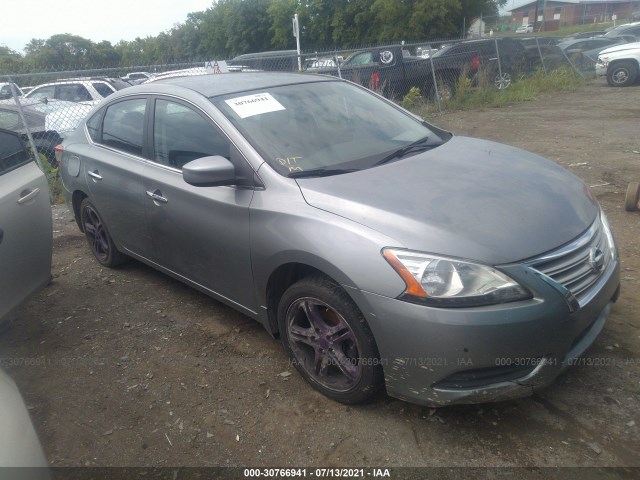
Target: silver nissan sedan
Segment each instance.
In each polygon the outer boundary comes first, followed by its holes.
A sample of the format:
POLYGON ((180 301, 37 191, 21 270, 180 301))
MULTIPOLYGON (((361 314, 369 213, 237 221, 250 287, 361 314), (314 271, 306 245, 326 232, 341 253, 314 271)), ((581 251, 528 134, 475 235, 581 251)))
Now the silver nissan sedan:
POLYGON ((98 263, 113 268, 130 257, 153 266, 253 318, 281 340, 293 365, 309 384, 327 396, 343 403, 363 402, 384 387, 390 396, 425 405, 484 402, 525 396, 550 383, 595 341, 619 292, 619 262, 612 233, 603 211, 582 181, 553 162, 515 148, 483 140, 455 136, 432 125, 362 87, 332 77, 279 73, 239 73, 170 78, 116 92, 91 112, 84 123, 57 148, 66 197, 98 263))

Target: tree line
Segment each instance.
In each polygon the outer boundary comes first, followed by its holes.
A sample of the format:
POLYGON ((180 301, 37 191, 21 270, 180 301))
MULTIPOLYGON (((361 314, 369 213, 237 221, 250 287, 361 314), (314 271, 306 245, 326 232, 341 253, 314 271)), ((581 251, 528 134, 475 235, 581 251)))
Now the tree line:
POLYGON ((25 46, 24 54, 13 51, 5 46, 0 46, 0 73, 16 73, 38 69, 52 69, 146 65, 214 59, 227 59, 242 53, 295 48, 291 18, 298 13, 302 51, 318 51, 374 44, 422 40, 432 38, 457 38, 464 35, 464 28, 475 17, 496 15, 499 7, 507 0, 216 0, 208 10, 189 13, 185 21, 155 36, 119 42, 113 46, 108 40, 97 43, 79 36, 66 33, 54 35, 47 39, 33 39, 25 46))

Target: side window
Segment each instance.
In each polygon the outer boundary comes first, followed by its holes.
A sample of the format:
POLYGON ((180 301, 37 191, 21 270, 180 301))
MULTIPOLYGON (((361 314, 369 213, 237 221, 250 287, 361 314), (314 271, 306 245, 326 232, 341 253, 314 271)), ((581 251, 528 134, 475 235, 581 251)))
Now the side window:
POLYGON ((129 153, 140 156, 142 155, 144 118, 146 103, 146 98, 122 101, 108 106, 104 117, 102 132, 102 144, 129 153))
POLYGON ((21 120, 18 113, 14 111, 8 110, 0 109, 0 128, 9 129, 13 129, 21 126, 21 120))
POLYGON ((63 100, 75 102, 87 101, 91 101, 92 97, 86 87, 80 84, 62 84, 58 86, 58 99, 63 100))
POLYGON ((45 86, 34 89, 29 96, 29 98, 40 100, 45 99, 43 98, 54 99, 55 97, 55 85, 48 85, 50 86, 45 86))
POLYGON ((105 98, 110 95, 115 91, 105 83, 100 83, 96 82, 98 83, 92 83, 92 85, 100 95, 104 98, 105 98))
POLYGON ((373 57, 373 53, 371 52, 363 52, 358 54, 352 59, 351 64, 354 65, 365 65, 374 63, 373 57))
POLYGON ((206 156, 219 155, 230 159, 230 146, 226 138, 220 133, 216 127, 195 111, 188 107, 181 104, 165 100, 156 100, 154 127, 154 160, 161 164, 180 169, 185 164, 192 160, 206 156))
POLYGON ((0 99, 7 99, 12 97, 12 92, 11 85, 9 84, 4 84, 0 89, 0 99))
POLYGON ((100 127, 102 116, 104 109, 101 109, 92 116, 87 122, 87 129, 90 137, 95 143, 100 143, 100 127))
POLYGON ((30 162, 31 160, 21 140, 17 136, 9 134, 5 132, 0 132, 0 175, 30 162))

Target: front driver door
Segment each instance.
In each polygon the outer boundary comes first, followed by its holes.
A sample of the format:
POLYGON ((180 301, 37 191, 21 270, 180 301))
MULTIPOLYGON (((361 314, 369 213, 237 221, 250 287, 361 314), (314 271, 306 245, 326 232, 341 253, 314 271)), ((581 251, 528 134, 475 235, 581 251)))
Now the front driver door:
POLYGON ((155 102, 153 126, 153 163, 148 163, 143 172, 148 226, 154 253, 153 260, 163 267, 211 292, 246 308, 250 313, 254 311, 253 283, 250 259, 249 207, 253 194, 253 189, 223 186, 219 187, 198 187, 187 184, 183 179, 181 169, 186 162, 205 156, 220 155, 237 164, 244 161, 228 140, 207 116, 190 105, 176 101, 157 98, 155 102))

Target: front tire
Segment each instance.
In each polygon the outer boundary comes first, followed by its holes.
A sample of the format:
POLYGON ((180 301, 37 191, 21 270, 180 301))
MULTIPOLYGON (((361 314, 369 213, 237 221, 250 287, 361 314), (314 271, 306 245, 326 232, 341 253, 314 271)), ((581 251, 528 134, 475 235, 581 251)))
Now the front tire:
POLYGON ((302 279, 285 291, 279 303, 278 316, 281 340, 294 366, 307 382, 327 397, 345 404, 359 403, 371 398, 381 387, 383 382, 382 368, 374 338, 361 312, 342 288, 324 276, 315 276, 302 279))
POLYGON ((616 63, 607 70, 607 80, 609 85, 615 87, 626 87, 634 84, 638 75, 638 65, 631 61, 624 61, 616 63))
POLYGON ((87 197, 81 202, 80 212, 81 224, 93 255, 100 264, 106 267, 113 268, 125 262, 127 257, 120 252, 115 245, 102 218, 95 207, 87 197))

